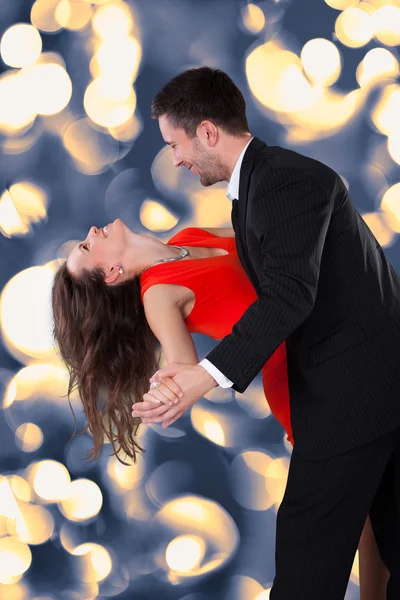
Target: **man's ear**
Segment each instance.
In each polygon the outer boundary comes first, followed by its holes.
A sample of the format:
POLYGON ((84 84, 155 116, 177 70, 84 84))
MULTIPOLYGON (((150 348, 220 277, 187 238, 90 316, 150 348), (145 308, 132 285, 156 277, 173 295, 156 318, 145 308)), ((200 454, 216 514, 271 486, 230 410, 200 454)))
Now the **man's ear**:
POLYGON ((105 276, 104 280, 106 284, 111 285, 115 283, 121 275, 120 272, 120 265, 114 265, 110 267, 108 272, 105 276))
POLYGON ((218 140, 218 129, 212 121, 204 120, 200 124, 197 130, 197 136, 201 138, 204 144, 208 145, 210 147, 214 147, 218 140))

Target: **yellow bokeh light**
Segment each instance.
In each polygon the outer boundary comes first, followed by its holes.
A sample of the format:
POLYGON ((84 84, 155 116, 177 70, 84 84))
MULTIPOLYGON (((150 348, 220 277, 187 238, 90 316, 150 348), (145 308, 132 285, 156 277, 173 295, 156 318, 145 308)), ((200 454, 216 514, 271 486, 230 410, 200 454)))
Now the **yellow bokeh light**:
POLYGON ((400 44, 400 7, 386 5, 376 10, 372 16, 373 29, 375 37, 382 43, 389 46, 395 46, 400 44))
POLYGON ((0 475, 0 515, 8 518, 15 519, 19 513, 19 509, 18 504, 12 489, 10 485, 10 481, 5 477, 0 475))
POLYGON ((36 0, 33 5, 31 11, 31 15, 30 15, 32 24, 38 29, 47 33, 54 33, 60 30, 61 26, 56 19, 56 13, 60 0, 36 0))
POLYGON ((388 141, 388 150, 390 155, 395 162, 400 165, 400 132, 398 131, 397 130, 394 134, 389 136, 388 141))
POLYGON ((0 232, 9 237, 16 234, 25 234, 29 232, 31 228, 31 224, 36 223, 45 218, 47 213, 48 197, 45 191, 38 186, 28 181, 21 181, 10 186, 9 190, 5 190, 0 198, 0 232))
POLYGON ((394 132, 400 132, 400 120, 399 116, 400 96, 400 86, 396 84, 392 84, 385 87, 382 91, 375 106, 371 112, 371 118, 374 124, 380 132, 386 135, 390 135, 394 132))
POLYGON ((158 561, 161 567, 165 568, 166 563, 172 570, 169 574, 169 579, 177 584, 182 578, 195 577, 210 572, 220 567, 226 562, 236 549, 239 539, 238 531, 231 516, 216 502, 204 498, 193 496, 182 496, 166 503, 157 514, 155 522, 163 527, 172 544, 165 548, 169 548, 167 562, 165 553, 159 556, 158 561), (185 549, 189 550, 190 557, 182 556, 185 549))
POLYGON ((22 541, 15 537, 10 536, 6 536, 0 539, 0 583, 7 583, 12 578, 21 576, 27 571, 31 564, 32 560, 32 555, 28 545, 22 541))
POLYGON ((400 182, 390 187, 385 193, 382 199, 381 206, 382 211, 384 212, 387 218, 387 221, 392 230, 400 234, 400 182))
POLYGON ((138 456, 138 461, 135 465, 129 457, 123 459, 131 466, 127 466, 121 463, 115 456, 111 456, 107 464, 107 471, 109 476, 118 486, 122 490, 132 490, 138 486, 145 473, 143 460, 141 460, 141 455, 138 456))
POLYGON ((42 48, 42 39, 37 29, 31 25, 24 23, 13 25, 13 26, 6 30, 1 39, 0 46, 0 53, 4 63, 11 67, 22 68, 32 65, 39 58, 42 48))
POLYGON ((118 159, 118 144, 112 140, 107 138, 93 127, 89 119, 86 118, 75 121, 68 126, 62 134, 63 144, 73 158, 77 169, 88 174, 96 174, 100 172, 118 159))
POLYGON ((231 217, 232 205, 227 201, 226 194, 226 185, 217 184, 211 188, 201 188, 195 191, 191 195, 191 202, 193 209, 193 213, 192 222, 194 226, 205 227, 225 227, 231 225, 231 217))
POLYGON ((14 71, 7 71, 0 76, 0 131, 9 134, 17 131, 31 125, 37 116, 36 107, 29 97, 30 87, 29 79, 24 72, 14 71))
POLYGON ((98 485, 93 481, 86 479, 77 479, 71 483, 68 489, 68 496, 61 500, 60 509, 66 518, 77 522, 91 518, 97 515, 101 509, 103 500, 101 491, 98 485))
POLYGON ((32 267, 17 274, 4 287, 0 300, 0 322, 6 346, 11 353, 22 360, 29 357, 42 358, 53 356, 54 350, 52 332, 53 320, 51 308, 51 291, 54 274, 50 268, 45 267, 32 267))
POLYGON ((123 2, 112 2, 105 6, 97 9, 92 21, 92 26, 94 31, 100 38, 105 39, 109 38, 116 39, 126 36, 130 33, 133 27, 133 19, 131 11, 128 5, 123 2))
POLYGON ((389 226, 384 214, 377 212, 370 213, 366 213, 362 215, 364 220, 382 247, 389 246, 392 242, 394 238, 394 233, 389 226))
POLYGON ((307 75, 312 82, 319 85, 332 85, 338 78, 341 71, 341 61, 340 54, 337 48, 331 41, 321 38, 315 38, 307 42, 302 49, 300 57, 305 71, 307 75))
POLYGON ((140 219, 143 225, 148 229, 155 232, 167 231, 173 228, 178 222, 179 218, 177 217, 157 201, 146 199, 142 204, 140 210, 140 219))
POLYGON ((29 69, 30 88, 32 93, 32 99, 37 113, 43 115, 52 115, 57 113, 64 109, 68 104, 72 95, 72 82, 65 68, 58 63, 37 63, 29 69))
POLYGON ((28 471, 27 477, 37 495, 42 499, 48 502, 57 502, 61 499, 69 497, 71 481, 68 471, 64 465, 54 460, 43 460, 33 465, 28 471))
POLYGON ((269 597, 269 591, 265 590, 259 582, 249 576, 241 575, 234 575, 227 580, 227 597, 231 600, 267 600, 269 597))
POLYGON ((42 445, 43 441, 43 434, 40 428, 36 424, 30 423, 24 423, 18 427, 15 433, 17 445, 25 452, 34 452, 42 445))
POLYGON ((72 552, 73 555, 82 557, 81 572, 81 579, 85 582, 99 582, 105 579, 110 573, 112 569, 112 561, 109 552, 101 545, 93 543, 85 543, 75 548, 72 552))
POLYGON ((101 95, 102 87, 97 80, 93 80, 87 87, 84 97, 84 105, 86 112, 91 120, 98 125, 105 127, 115 127, 121 125, 131 118, 136 108, 136 95, 132 87, 129 98, 124 101, 116 101, 104 99, 101 95))
POLYGON ((142 124, 135 113, 133 116, 120 126, 113 127, 109 127, 108 130, 111 136, 118 141, 125 142, 130 142, 136 139, 140 134, 142 130, 142 124))
POLYGON ((25 584, 18 582, 20 583, 8 584, 0 584, 0 597, 9 600, 31 600, 31 596, 25 584))
POLYGON ((252 33, 255 34, 259 33, 264 27, 265 23, 265 16, 261 8, 254 4, 250 3, 242 9, 242 15, 243 23, 247 30, 252 33))
POLYGON ((203 538, 193 535, 183 535, 175 538, 167 545, 165 558, 170 569, 181 572, 188 572, 198 567, 203 559, 205 552, 206 545, 203 538))
MULTIPOLYGON (((141 60, 142 56, 142 48, 138 40, 134 36, 111 41, 107 40, 100 44, 90 64, 90 69, 94 79, 104 75, 104 81, 120 87, 132 84, 136 78, 141 60)), ((116 92, 110 90, 105 97, 114 97, 109 95, 116 92)), ((117 99, 127 99, 118 97, 117 99)))
POLYGON ((234 441, 235 437, 233 431, 233 423, 229 420, 228 416, 221 411, 221 414, 211 412, 208 408, 200 404, 196 404, 192 407, 190 415, 193 427, 196 431, 217 445, 225 447, 231 445, 234 441))
POLYGON ((311 105, 314 101, 318 92, 314 90, 302 73, 302 64, 299 57, 292 52, 280 48, 275 42, 267 42, 254 49, 246 59, 246 71, 249 85, 252 92, 259 102, 268 108, 278 112, 293 112, 311 105))
POLYGON ((384 48, 374 48, 366 53, 364 58, 357 67, 356 76, 358 82, 360 86, 370 86, 388 80, 396 78, 399 73, 399 63, 395 56, 388 50, 384 48))
MULTIPOLYGON (((3 404, 3 408, 7 408, 15 401, 21 401, 41 395, 40 398, 55 399, 59 402, 60 397, 65 396, 68 385, 69 376, 67 370, 64 365, 40 363, 35 363, 23 368, 13 377, 7 388, 3 404)), ((72 400, 78 398, 78 392, 74 391, 69 398, 72 400)))
POLYGON ((365 11, 359 8, 348 8, 338 16, 335 25, 335 31, 338 38, 344 45, 353 48, 358 48, 363 46, 369 42, 373 36, 374 33, 372 19, 370 15, 365 11))
POLYGON ((22 477, 18 475, 11 475, 8 480, 13 493, 16 498, 25 502, 30 502, 32 498, 32 490, 28 482, 22 477))
POLYGON ((9 523, 9 534, 18 536, 23 541, 32 545, 37 545, 45 543, 50 539, 54 532, 54 519, 50 512, 45 507, 25 503, 21 503, 19 513, 15 519, 9 523))
POLYGON ((57 6, 55 13, 55 19, 60 25, 60 26, 70 30, 79 30, 84 28, 90 21, 93 13, 91 5, 78 0, 61 0, 57 6))
POLYGON ((357 4, 359 0, 325 0, 326 4, 332 8, 339 10, 344 10, 357 4))

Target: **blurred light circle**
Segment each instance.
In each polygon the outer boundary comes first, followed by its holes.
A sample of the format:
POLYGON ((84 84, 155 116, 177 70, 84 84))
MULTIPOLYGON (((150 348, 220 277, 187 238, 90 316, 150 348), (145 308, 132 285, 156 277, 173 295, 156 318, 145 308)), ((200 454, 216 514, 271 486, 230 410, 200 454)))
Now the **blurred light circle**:
POLYGON ((90 22, 92 15, 92 7, 89 3, 83 2, 80 0, 61 0, 57 6, 55 13, 55 20, 63 27, 70 30, 78 30, 82 29, 90 22))
POLYGON ((288 460, 285 458, 274 459, 265 452, 256 450, 247 450, 236 456, 231 465, 231 474, 233 485, 233 494, 238 503, 245 508, 253 510, 266 510, 275 505, 278 506, 281 502, 286 484, 288 465, 288 460))
POLYGON ((120 38, 126 36, 131 32, 133 25, 133 20, 131 11, 128 5, 124 2, 112 2, 105 6, 97 9, 92 21, 92 26, 95 33, 102 39, 111 38, 120 38))
POLYGON ((389 136, 388 141, 388 150, 390 155, 395 162, 399 165, 400 165, 400 131, 396 131, 394 134, 389 136))
POLYGON ((37 29, 29 24, 21 23, 12 26, 6 30, 1 39, 0 46, 0 53, 3 60, 8 66, 19 68, 27 67, 34 63, 40 55, 42 48, 42 39, 37 29))
MULTIPOLYGON (((3 406, 7 408, 15 401, 21 401, 39 396, 48 399, 57 399, 64 395, 68 387, 69 376, 67 370, 64 365, 40 363, 35 363, 21 369, 10 382, 5 395, 3 406)), ((71 400, 78 398, 77 390, 70 395, 71 400)))
POLYGON ((111 480, 122 490, 131 490, 137 487, 140 483, 145 473, 143 460, 139 457, 138 462, 134 464, 133 460, 128 457, 124 459, 130 466, 126 466, 119 461, 115 455, 110 457, 107 464, 107 473, 111 480))
POLYGON ((364 58, 359 64, 356 71, 356 77, 360 86, 372 85, 389 79, 393 79, 397 77, 399 73, 399 63, 395 56, 388 50, 384 48, 374 48, 367 52, 364 58))
POLYGON ((168 544, 165 555, 166 557, 166 561, 170 569, 183 572, 189 572, 198 568, 204 557, 205 551, 205 543, 202 537, 194 535, 183 535, 175 538, 168 544))
POLYGON ((338 16, 335 25, 335 32, 340 42, 349 47, 354 48, 358 48, 363 46, 369 42, 373 36, 374 32, 373 27, 373 23, 370 15, 365 11, 359 8, 348 8, 338 16))
POLYGON ((142 49, 138 40, 133 37, 129 37, 116 40, 107 40, 100 44, 93 58, 93 64, 91 61, 91 70, 95 78, 105 75, 105 81, 110 81, 114 84, 125 86, 133 83, 137 75, 142 55, 142 49))
POLYGON ((146 199, 141 206, 140 213, 140 217, 141 221, 146 228, 154 232, 166 231, 172 229, 179 222, 179 218, 174 215, 160 203, 154 200, 146 199))
POLYGON ((234 424, 227 414, 217 405, 205 405, 197 403, 192 408, 190 414, 191 421, 194 429, 213 443, 223 447, 228 447, 238 442, 234 434, 234 424))
POLYGON ((72 95, 72 82, 66 70, 61 65, 54 63, 43 63, 34 65, 30 70, 29 75, 35 108, 37 113, 43 115, 52 115, 57 113, 64 109, 68 104, 72 95))
POLYGON ((382 43, 389 46, 396 46, 400 44, 400 7, 388 5, 380 7, 372 14, 372 20, 375 37, 382 43))
POLYGON ((143 129, 141 121, 140 121, 135 113, 133 116, 120 126, 113 127, 109 127, 108 130, 111 136, 118 141, 123 142, 130 142, 138 138, 143 129))
POLYGON ((254 49, 246 59, 246 72, 250 89, 258 101, 268 108, 278 112, 294 112, 311 105, 315 101, 316 93, 302 73, 302 64, 299 57, 292 52, 284 49, 274 42, 267 42, 254 49))
POLYGON ((43 460, 33 465, 28 471, 28 480, 31 484, 36 494, 42 499, 48 502, 57 502, 62 499, 69 497, 71 481, 68 471, 63 464, 54 460, 43 460))
POLYGON ((132 88, 129 98, 124 101, 115 101, 104 99, 101 95, 102 88, 98 85, 98 80, 93 80, 87 87, 84 97, 84 107, 89 118, 95 123, 104 127, 115 127, 121 125, 131 118, 136 108, 136 94, 132 88))
POLYGON ((357 4, 359 0, 325 0, 326 4, 332 8, 339 10, 344 10, 357 4))
POLYGON ((54 33, 60 30, 61 27, 56 18, 56 10, 61 0, 36 0, 32 7, 30 16, 32 24, 38 29, 47 33, 54 33))
POLYGON ((171 567, 166 560, 167 547, 170 551, 169 557, 172 561, 173 567, 169 574, 169 579, 176 583, 183 579, 200 576, 213 571, 223 566, 232 556, 238 546, 239 536, 236 526, 231 516, 218 504, 214 501, 196 496, 182 496, 172 500, 165 504, 155 517, 154 522, 162 528, 165 541, 165 552, 157 558, 160 566, 167 569, 171 567), (189 558, 179 553, 179 549, 190 548, 192 554, 189 558), (169 545, 176 540, 172 546, 169 545))
POLYGON ((269 590, 265 590, 259 582, 249 576, 241 575, 233 575, 227 580, 226 584, 229 600, 267 600, 269 597, 269 590))
POLYGON ((40 428, 36 424, 32 423, 22 423, 17 429, 15 433, 16 443, 18 447, 25 452, 34 452, 42 445, 43 441, 43 434, 40 428))
POLYGON ((394 232, 400 233, 400 182, 390 187, 385 193, 382 199, 381 204, 382 211, 387 215, 389 225, 394 232))
POLYGON ((242 15, 243 23, 247 30, 252 33, 255 34, 259 33, 264 28, 265 22, 265 16, 261 8, 253 3, 248 4, 242 8, 242 15))
POLYGON ((32 555, 28 545, 24 542, 15 537, 7 536, 0 539, 0 583, 5 583, 9 578, 21 576, 27 571, 31 564, 32 560, 32 555))
POLYGON ((8 237, 15 235, 23 235, 29 232, 32 224, 44 219, 47 213, 48 196, 43 189, 29 181, 22 181, 12 185, 4 191, 0 198, 0 231, 8 237))
POLYGON ((25 502, 30 502, 32 498, 32 490, 28 482, 22 477, 18 475, 13 475, 8 478, 11 489, 13 493, 16 498, 25 502))
POLYGON ((377 212, 367 213, 362 215, 364 220, 381 246, 384 247, 391 245, 394 239, 394 233, 388 225, 387 221, 384 214, 377 212))
POLYGON ((77 547, 71 552, 73 555, 82 557, 81 570, 81 579, 85 582, 99 582, 105 579, 110 573, 112 569, 112 561, 109 552, 101 545, 93 543, 84 543, 77 547))
POLYGON ((23 583, 20 582, 12 584, 4 584, 0 583, 0 598, 3 598, 7 600, 31 600, 31 596, 26 585, 23 583))
POLYGON ((30 83, 29 79, 24 72, 11 71, 7 71, 0 75, 0 132, 11 133, 32 124, 37 115, 36 106, 30 96, 30 83))
POLYGON ((78 170, 87 174, 97 174, 108 167, 118 159, 118 143, 108 136, 93 128, 89 119, 86 118, 75 121, 63 132, 62 137, 64 146, 75 161, 76 166, 78 170))
POLYGON ((68 496, 61 500, 60 509, 66 518, 72 521, 81 521, 89 519, 97 515, 101 509, 103 500, 101 491, 98 485, 93 481, 86 479, 77 479, 72 482, 68 489, 68 496))
POLYGON ((4 287, 0 300, 0 322, 5 343, 11 353, 21 359, 28 357, 42 358, 54 355, 52 332, 51 290, 54 274, 50 268, 44 267, 32 267, 15 275, 4 287))
POLYGON ((189 190, 191 203, 193 212, 191 222, 193 226, 206 227, 224 227, 232 225, 230 217, 231 211, 231 204, 226 202, 226 185, 217 184, 208 188, 200 187, 200 189, 197 188, 198 181, 194 190, 189 190))
POLYGON ((315 83, 321 85, 331 85, 338 79, 341 69, 341 59, 339 51, 335 45, 331 41, 321 38, 314 38, 306 43, 303 47, 300 57, 305 71, 308 77, 315 83))
POLYGON ((12 525, 10 533, 17 536, 23 541, 32 545, 38 545, 47 542, 53 534, 55 526, 54 519, 49 510, 44 507, 31 504, 21 504, 19 508, 19 513, 12 525))
POLYGON ((386 135, 389 135, 395 131, 400 132, 400 86, 396 84, 388 85, 382 90, 375 106, 371 112, 371 118, 374 124, 380 132, 386 135))

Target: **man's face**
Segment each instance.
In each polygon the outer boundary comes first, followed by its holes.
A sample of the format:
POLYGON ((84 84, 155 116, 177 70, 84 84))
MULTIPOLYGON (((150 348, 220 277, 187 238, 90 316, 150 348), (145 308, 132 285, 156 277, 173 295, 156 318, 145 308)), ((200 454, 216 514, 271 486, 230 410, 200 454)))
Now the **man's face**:
POLYGON ((171 147, 173 155, 173 163, 175 167, 184 167, 200 178, 200 183, 204 186, 209 186, 219 181, 223 180, 222 170, 216 154, 203 145, 200 139, 196 136, 192 139, 188 137, 184 129, 176 129, 171 126, 166 115, 162 115, 159 119, 159 125, 162 136, 165 142, 171 147))

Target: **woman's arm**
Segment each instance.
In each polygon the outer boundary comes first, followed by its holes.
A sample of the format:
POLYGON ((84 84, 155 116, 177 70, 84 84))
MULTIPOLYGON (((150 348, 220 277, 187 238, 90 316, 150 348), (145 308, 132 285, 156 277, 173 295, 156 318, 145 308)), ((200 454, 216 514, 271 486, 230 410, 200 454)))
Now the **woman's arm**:
POLYGON ((179 304, 178 289, 178 285, 158 284, 149 288, 144 295, 144 307, 147 320, 153 332, 161 344, 164 354, 168 363, 176 361, 194 364, 198 364, 198 356, 193 341, 185 323, 182 310, 179 304))
MULTIPOLYGON (((161 344, 166 359, 169 364, 175 360, 180 362, 194 364, 198 364, 198 356, 191 336, 187 328, 179 301, 179 287, 175 285, 158 284, 151 287, 145 292, 143 300, 146 317, 150 327, 161 344)), ((163 389, 165 394, 154 388, 143 396, 143 402, 134 403, 132 415, 142 417, 142 422, 146 423, 145 417, 149 418, 163 415, 178 397, 180 390, 172 378, 166 378, 163 382, 167 387, 163 389), (155 408, 154 403, 155 399, 163 403, 155 408)))

